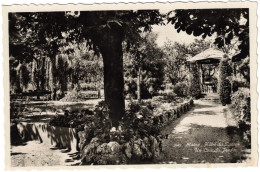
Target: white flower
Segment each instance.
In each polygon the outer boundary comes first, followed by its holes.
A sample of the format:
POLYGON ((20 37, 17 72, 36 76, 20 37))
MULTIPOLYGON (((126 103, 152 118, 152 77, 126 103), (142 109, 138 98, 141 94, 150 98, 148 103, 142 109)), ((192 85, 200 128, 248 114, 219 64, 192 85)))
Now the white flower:
POLYGON ((116 130, 115 126, 114 128, 113 126, 110 131, 111 132, 115 132, 116 130))
POLYGON ((138 114, 135 116, 139 119, 143 118, 143 116, 139 114, 138 114))

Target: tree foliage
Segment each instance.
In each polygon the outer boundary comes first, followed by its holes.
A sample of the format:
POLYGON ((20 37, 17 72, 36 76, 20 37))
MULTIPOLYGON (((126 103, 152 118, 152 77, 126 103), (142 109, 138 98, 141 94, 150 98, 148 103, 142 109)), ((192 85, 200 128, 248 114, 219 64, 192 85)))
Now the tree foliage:
MULTIPOLYGON (((144 83, 148 83, 150 92, 156 91, 159 87, 153 85, 161 85, 161 81, 156 79, 163 76, 163 69, 162 71, 164 53, 153 43, 155 39, 149 37, 140 39, 140 33, 150 31, 153 25, 164 24, 165 15, 160 14, 158 10, 129 10, 127 11, 91 11, 65 12, 51 12, 9 13, 9 36, 10 56, 15 58, 12 64, 12 69, 18 69, 19 64, 25 64, 26 68, 29 69, 28 63, 35 63, 40 72, 37 73, 37 84, 42 90, 48 86, 44 77, 44 73, 48 73, 50 87, 53 93, 60 86, 66 89, 66 85, 56 84, 65 81, 63 73, 71 74, 75 82, 84 76, 89 78, 93 76, 97 76, 103 71, 104 79, 105 100, 110 110, 110 116, 116 124, 124 115, 124 97, 123 50, 133 54, 132 66, 139 67, 143 72, 143 79, 144 83), (103 70, 100 70, 100 65, 91 63, 91 60, 84 61, 80 59, 91 55, 94 61, 97 55, 102 56, 103 62, 103 70), (92 53, 78 54, 75 52, 82 49, 86 46, 88 51, 92 53), (121 45, 125 41, 125 48, 121 45), (46 72, 47 68, 51 72, 46 72)), ((233 57, 233 61, 249 56, 249 38, 248 34, 249 30, 248 9, 209 9, 203 10, 197 9, 195 10, 176 10, 173 16, 170 12, 167 17, 168 21, 175 25, 177 32, 184 31, 195 36, 201 36, 204 38, 208 36, 216 35, 215 43, 221 48, 231 44, 232 40, 238 39, 240 52, 233 57)), ((180 70, 180 66, 186 66, 182 56, 200 51, 195 44, 193 46, 187 47, 180 44, 174 44, 174 57, 170 62, 169 69, 174 71, 169 77, 175 79, 174 75, 180 78, 185 77, 173 73, 180 70)), ((130 75, 135 75, 136 71, 132 71, 130 75)), ((14 71, 15 75, 20 73, 14 71)), ((171 53, 172 49, 167 52, 171 53)))
POLYGON ((240 52, 233 57, 233 60, 236 61, 244 58, 249 56, 249 9, 245 9, 195 9, 181 10, 177 10, 168 14, 168 21, 175 25, 175 29, 179 32, 184 30, 188 35, 192 34, 195 36, 202 36, 204 39, 208 36, 216 35, 215 43, 220 49, 226 45, 230 45, 232 40, 237 37, 239 41, 239 47, 240 52))
POLYGON ((124 67, 125 71, 124 72, 126 80, 126 86, 127 90, 126 92, 132 95, 136 95, 137 85, 137 79, 138 75, 141 75, 141 98, 147 98, 152 96, 150 95, 156 94, 158 90, 162 88, 164 73, 164 67, 166 63, 164 56, 165 56, 161 48, 159 48, 156 42, 158 35, 152 32, 151 33, 143 34, 136 40, 136 44, 130 47, 128 51, 124 47, 124 67))
MULTIPOLYGON (((101 54, 103 58, 104 70, 104 79, 105 99, 110 109, 110 116, 116 124, 124 115, 124 103, 123 90, 124 86, 123 69, 123 63, 122 42, 126 40, 128 47, 133 43, 133 38, 143 31, 150 31, 152 25, 162 23, 163 17, 158 10, 142 10, 134 11, 131 10, 127 11, 92 11, 70 12, 50 12, 46 13, 42 12, 22 13, 10 13, 9 17, 10 33, 10 54, 17 58, 29 59, 24 55, 20 55, 16 48, 19 47, 22 52, 28 52, 26 55, 32 59, 36 56, 46 56, 50 58, 52 63, 50 79, 52 93, 55 93, 56 73, 56 65, 55 67, 56 56, 60 54, 60 47, 64 47, 71 42, 78 42, 87 41, 87 47, 92 50, 97 54, 101 54), (29 47, 29 51, 24 50, 29 47)), ((67 49, 67 54, 71 53, 72 49, 67 49)), ((61 61, 57 64, 62 64, 62 59, 61 61)))
POLYGON ((192 43, 187 45, 183 43, 174 42, 174 43, 168 40, 168 41, 164 43, 163 50, 166 56, 167 60, 166 66, 165 69, 166 80, 168 80, 174 85, 179 82, 181 82, 187 80, 187 76, 188 74, 187 72, 189 64, 187 63, 187 59, 200 53, 210 47, 210 42, 202 39, 194 39, 196 40, 192 43))

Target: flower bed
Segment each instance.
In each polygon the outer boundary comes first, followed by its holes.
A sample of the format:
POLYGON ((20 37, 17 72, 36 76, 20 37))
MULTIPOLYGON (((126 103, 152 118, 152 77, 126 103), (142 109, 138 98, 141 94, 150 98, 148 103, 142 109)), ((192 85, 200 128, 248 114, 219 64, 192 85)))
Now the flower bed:
POLYGON ((79 130, 83 130, 84 126, 84 124, 88 121, 93 121, 94 119, 94 115, 93 111, 89 110, 90 109, 87 109, 83 110, 79 113, 70 113, 67 109, 64 114, 65 115, 57 115, 48 123, 53 126, 67 127, 72 128, 76 128, 79 130))
MULTIPOLYGON (((154 109, 154 120, 157 121, 157 124, 164 126, 168 124, 168 122, 180 117, 183 113, 187 111, 192 107, 194 103, 192 98, 188 98, 190 99, 183 99, 177 100, 173 103, 162 103, 158 108, 154 109)), ((156 102, 154 103, 158 104, 160 103, 156 102)))
POLYGON ((104 102, 99 103, 92 114, 84 112, 77 115, 68 113, 63 116, 57 116, 49 123, 52 125, 61 125, 69 127, 75 127, 78 129, 79 145, 81 156, 82 165, 95 164, 103 165, 108 164, 128 164, 146 161, 153 162, 159 155, 161 151, 161 140, 163 137, 160 133, 160 129, 171 121, 181 116, 185 112, 190 109, 193 104, 193 100, 191 99, 184 100, 182 99, 179 104, 175 103, 164 103, 158 104, 158 102, 148 101, 144 102, 130 102, 126 110, 126 115, 120 122, 118 129, 112 127, 109 117, 109 110, 104 102))

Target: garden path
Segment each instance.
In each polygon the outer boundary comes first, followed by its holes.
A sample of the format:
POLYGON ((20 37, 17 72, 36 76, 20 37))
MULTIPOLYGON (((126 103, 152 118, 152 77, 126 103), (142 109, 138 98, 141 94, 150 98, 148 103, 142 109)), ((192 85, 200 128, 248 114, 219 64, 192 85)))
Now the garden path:
POLYGON ((224 162, 226 163, 241 162, 245 160, 245 157, 248 157, 249 150, 245 149, 241 136, 236 128, 236 124, 231 114, 226 106, 222 106, 216 98, 216 95, 209 95, 203 99, 194 101, 195 105, 192 109, 175 121, 163 129, 162 134, 168 134, 168 139, 164 139, 162 146, 163 151, 162 156, 158 159, 159 163, 172 163, 176 164, 189 163, 220 163, 224 162))
POLYGON ((70 152, 65 149, 59 149, 54 147, 50 148, 49 145, 44 142, 40 143, 36 141, 27 141, 25 145, 13 146, 11 146, 11 166, 14 167, 27 167, 34 166, 32 167, 53 166, 68 166, 77 165, 81 162, 80 161, 78 157, 78 152, 70 151, 72 152, 70 152))

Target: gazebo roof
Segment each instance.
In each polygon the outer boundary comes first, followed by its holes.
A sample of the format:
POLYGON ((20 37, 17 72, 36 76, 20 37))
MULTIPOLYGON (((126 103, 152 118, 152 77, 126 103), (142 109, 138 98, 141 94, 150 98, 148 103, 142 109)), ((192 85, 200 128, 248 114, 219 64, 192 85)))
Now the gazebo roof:
POLYGON ((187 61, 191 62, 195 62, 196 61, 200 63, 215 63, 220 61, 224 54, 222 51, 212 48, 210 48, 202 52, 187 60, 187 61))

